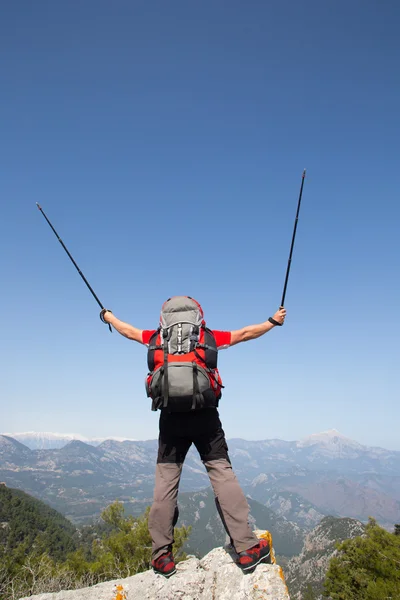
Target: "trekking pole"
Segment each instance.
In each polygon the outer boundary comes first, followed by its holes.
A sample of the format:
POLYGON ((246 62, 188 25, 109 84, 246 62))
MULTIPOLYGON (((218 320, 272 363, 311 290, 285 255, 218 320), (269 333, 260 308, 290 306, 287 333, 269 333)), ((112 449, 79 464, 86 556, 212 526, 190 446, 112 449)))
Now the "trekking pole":
MULTIPOLYGON (((56 236, 58 240, 77 270, 83 280, 101 309, 104 310, 104 307, 97 296, 75 261, 65 245, 48 218, 39 204, 36 201, 36 204, 39 210, 56 236)), ((112 332, 111 324, 108 324, 110 332, 112 332)))
POLYGON ((302 178, 299 196, 296 215, 293 233, 290 250, 285 280, 282 297, 281 304, 282 309, 284 306, 286 292, 289 276, 294 245, 296 233, 299 214, 305 177, 306 173, 306 169, 305 168, 302 174, 302 178))

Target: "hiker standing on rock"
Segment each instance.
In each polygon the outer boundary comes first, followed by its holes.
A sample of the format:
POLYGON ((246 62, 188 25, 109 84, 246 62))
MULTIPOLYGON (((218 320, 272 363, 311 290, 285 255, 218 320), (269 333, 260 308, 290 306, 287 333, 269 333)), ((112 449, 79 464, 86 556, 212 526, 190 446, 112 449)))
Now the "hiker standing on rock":
POLYGON ((283 324, 287 311, 282 307, 265 322, 233 331, 210 330, 206 327, 202 309, 198 302, 188 296, 176 296, 167 300, 162 307, 159 328, 155 330, 141 330, 116 318, 111 311, 103 309, 100 314, 101 319, 112 326, 122 335, 147 346, 149 372, 146 382, 147 395, 152 399, 152 410, 160 410, 159 441, 155 481, 154 499, 149 516, 149 529, 152 539, 152 566, 154 571, 168 577, 176 572, 172 548, 174 540, 174 527, 178 518, 177 495, 183 464, 191 443, 195 445, 206 468, 215 496, 216 505, 225 528, 238 555, 238 565, 245 571, 253 570, 261 561, 270 562, 270 549, 267 541, 256 537, 248 523, 249 506, 232 468, 228 453, 228 449, 217 408, 223 386, 217 367, 218 350, 260 337, 275 327, 283 324))

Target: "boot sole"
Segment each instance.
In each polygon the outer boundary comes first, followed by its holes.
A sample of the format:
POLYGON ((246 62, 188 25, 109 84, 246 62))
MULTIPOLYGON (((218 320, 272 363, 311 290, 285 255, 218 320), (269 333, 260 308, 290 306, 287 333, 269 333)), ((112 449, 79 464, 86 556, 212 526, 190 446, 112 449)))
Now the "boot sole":
POLYGON ((165 577, 165 578, 169 578, 170 577, 176 573, 176 568, 172 571, 168 573, 167 573, 157 570, 153 567, 153 571, 155 574, 159 574, 165 577))

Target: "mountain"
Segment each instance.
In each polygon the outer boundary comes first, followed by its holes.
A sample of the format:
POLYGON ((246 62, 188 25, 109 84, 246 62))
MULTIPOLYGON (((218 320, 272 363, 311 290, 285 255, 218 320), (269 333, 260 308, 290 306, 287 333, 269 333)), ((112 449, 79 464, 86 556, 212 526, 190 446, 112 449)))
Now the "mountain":
POLYGON ((315 434, 301 441, 289 442, 280 440, 248 441, 236 438, 228 441, 231 458, 235 459, 236 469, 247 469, 248 478, 252 479, 262 473, 269 473, 277 471, 287 471, 294 468, 302 468, 312 471, 336 471, 343 474, 348 473, 356 474, 363 472, 377 473, 392 476, 400 475, 400 451, 391 451, 380 448, 365 446, 347 438, 335 430, 330 430, 319 434, 315 434))
POLYGON ((30 461, 29 460, 30 452, 28 448, 13 438, 6 436, 0 435, 0 465, 4 468, 22 465, 30 461))
POLYGON ((23 551, 28 552, 34 548, 38 551, 46 552, 55 559, 64 559, 67 553, 73 551, 76 547, 73 537, 76 530, 69 520, 42 502, 19 490, 9 488, 1 483, 0 488, 0 563, 2 557, 11 557, 15 551, 19 557, 23 551))
POLYGON ((325 515, 325 514, 313 504, 298 494, 288 491, 279 491, 268 495, 265 505, 272 510, 278 516, 290 521, 294 522, 301 527, 307 530, 311 529, 317 525, 325 515))
POLYGON ((271 503, 271 507, 307 528, 307 519, 312 523, 316 516, 314 511, 323 515, 346 516, 365 521, 372 515, 385 527, 390 529, 392 525, 399 520, 400 510, 400 502, 396 498, 397 494, 390 495, 387 491, 388 483, 384 480, 385 485, 379 486, 379 478, 348 474, 346 477, 329 471, 312 471, 304 469, 293 469, 292 471, 258 475, 249 486, 244 486, 245 491, 248 495, 262 503, 271 503), (284 496, 281 500, 283 509, 279 510, 274 500, 276 495, 281 496, 283 492, 292 494, 301 499, 299 509, 293 511, 285 506, 284 496), (309 504, 305 514, 301 513, 302 505, 305 507, 309 504), (369 487, 368 483, 375 484, 369 487))
POLYGON ((32 432, 12 433, 5 433, 1 435, 11 437, 20 442, 32 450, 41 449, 58 449, 63 447, 73 440, 77 440, 82 441, 88 444, 96 446, 108 439, 112 439, 118 441, 125 441, 127 438, 118 438, 114 437, 108 438, 87 438, 79 434, 65 434, 46 432, 32 432))
MULTIPOLYGON (((184 493, 179 496, 179 526, 183 525, 192 527, 191 533, 185 547, 185 551, 201 557, 212 549, 225 543, 227 536, 216 508, 212 488, 193 493, 184 493)), ((290 557, 299 553, 303 544, 305 533, 298 525, 276 515, 272 510, 253 500, 248 498, 250 509, 249 521, 253 529, 270 530, 273 536, 274 549, 278 554, 290 557)))
MULTIPOLYGON (((248 441, 238 438, 228 440, 231 458, 235 458, 237 468, 251 468, 247 476, 252 479, 262 472, 266 473, 278 470, 287 470, 293 467, 303 467, 310 470, 337 470, 342 473, 351 472, 355 473, 366 472, 392 476, 400 475, 400 451, 391 451, 376 447, 366 446, 342 435, 337 430, 333 429, 327 431, 311 435, 300 441, 285 441, 277 439, 258 441, 248 441)), ((2 435, 19 441, 32 450, 43 449, 58 449, 74 440, 79 440, 87 444, 97 446, 109 439, 120 443, 127 441, 142 444, 146 442, 113 437, 105 438, 86 438, 78 434, 69 434, 26 432, 24 433, 6 433, 2 435)))
MULTIPOLYGON (((11 487, 20 488, 41 499, 76 523, 86 522, 99 515, 106 506, 116 499, 125 502, 127 511, 137 515, 143 512, 145 508, 152 500, 154 484, 154 474, 158 445, 156 440, 141 442, 107 440, 95 447, 75 439, 61 449, 41 450, 31 450, 19 442, 5 436, 0 436, 0 481, 4 481, 11 487)), ((200 459, 192 454, 186 460, 181 486, 182 491, 191 491, 201 489, 208 485, 208 478, 200 459)))
POLYGON ((326 514, 344 515, 366 521, 371 514, 383 525, 389 527, 399 519, 400 513, 400 502, 381 492, 362 486, 344 477, 326 480, 321 477, 318 481, 299 481, 286 484, 285 489, 295 492, 316 505, 320 510, 326 514))
MULTIPOLYGON (((248 496, 290 521, 296 522, 301 528, 312 529, 322 516, 329 515, 367 520, 371 514, 384 526, 389 528, 399 521, 400 507, 400 453, 362 445, 346 438, 333 429, 298 442, 267 440, 257 442, 238 439, 228 440, 229 450, 233 466, 240 482, 248 496)), ((157 441, 127 441, 106 440, 95 446, 74 439, 60 449, 32 450, 8 436, 0 436, 0 479, 13 487, 20 488, 45 501, 77 523, 86 522, 100 513, 102 509, 115 499, 124 501, 127 512, 137 515, 152 501, 157 450, 157 441)), ((197 453, 192 448, 185 461, 180 492, 195 492, 205 489, 210 483, 197 453)))
POLYGON ((325 517, 318 526, 311 531, 305 538, 304 545, 300 555, 291 559, 285 569, 285 575, 290 594, 291 600, 302 600, 308 587, 312 588, 316 600, 322 600, 323 583, 331 558, 336 554, 335 543, 364 534, 364 525, 357 520, 345 518, 338 519, 331 517, 325 517))

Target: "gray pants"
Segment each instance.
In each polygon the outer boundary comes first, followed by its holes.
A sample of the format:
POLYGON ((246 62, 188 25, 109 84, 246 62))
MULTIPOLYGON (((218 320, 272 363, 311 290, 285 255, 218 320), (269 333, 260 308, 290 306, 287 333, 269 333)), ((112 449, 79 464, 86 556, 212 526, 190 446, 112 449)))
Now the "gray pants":
MULTIPOLYGON (((258 539, 252 531, 248 523, 249 506, 228 459, 223 457, 216 459, 203 461, 209 476, 216 500, 218 509, 225 528, 238 554, 252 547, 258 543, 258 539)), ((183 463, 165 462, 158 462, 156 468, 154 500, 149 517, 149 529, 152 540, 152 558, 156 559, 170 549, 174 541, 174 527, 177 517, 177 502, 178 490, 183 463)))

